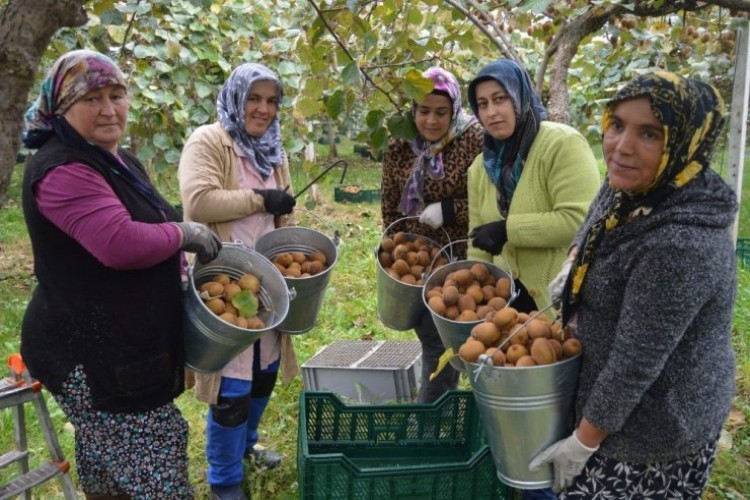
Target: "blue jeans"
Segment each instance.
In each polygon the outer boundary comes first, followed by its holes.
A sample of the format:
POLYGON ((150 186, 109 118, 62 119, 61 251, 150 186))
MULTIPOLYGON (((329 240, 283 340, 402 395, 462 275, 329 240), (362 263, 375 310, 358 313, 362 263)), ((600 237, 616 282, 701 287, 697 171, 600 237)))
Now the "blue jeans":
MULTIPOLYGON (((222 377, 219 395, 226 402, 233 401, 235 406, 221 417, 215 417, 216 406, 212 405, 208 413, 206 429, 206 453, 208 464, 207 480, 211 486, 233 486, 241 483, 243 475, 243 458, 258 440, 258 427, 262 416, 269 401, 279 367, 278 360, 264 370, 254 372, 254 380, 259 381, 260 385, 267 385, 260 395, 255 395, 256 391, 253 382, 234 378, 222 377)), ((258 361, 254 366, 260 366, 258 361)))
POLYGON ((522 500, 554 500, 558 498, 556 492, 555 494, 551 488, 542 488, 544 489, 523 490, 522 500))

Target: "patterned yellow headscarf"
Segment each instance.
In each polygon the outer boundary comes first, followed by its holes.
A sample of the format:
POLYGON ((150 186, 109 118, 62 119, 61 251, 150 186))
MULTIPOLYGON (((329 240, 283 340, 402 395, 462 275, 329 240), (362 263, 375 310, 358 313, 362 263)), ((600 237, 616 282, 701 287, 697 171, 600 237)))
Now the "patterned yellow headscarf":
POLYGON ((605 233, 621 225, 649 215, 659 203, 710 167, 710 161, 716 139, 723 125, 724 102, 716 89, 705 83, 665 71, 658 71, 637 77, 621 89, 607 104, 602 117, 602 132, 606 132, 611 125, 613 108, 620 102, 641 97, 648 97, 653 114, 663 124, 664 148, 661 161, 654 180, 646 189, 636 192, 614 190, 611 203, 598 220, 593 224, 584 238, 568 279, 563 297, 563 321, 567 322, 580 301, 580 292, 595 251, 605 233))

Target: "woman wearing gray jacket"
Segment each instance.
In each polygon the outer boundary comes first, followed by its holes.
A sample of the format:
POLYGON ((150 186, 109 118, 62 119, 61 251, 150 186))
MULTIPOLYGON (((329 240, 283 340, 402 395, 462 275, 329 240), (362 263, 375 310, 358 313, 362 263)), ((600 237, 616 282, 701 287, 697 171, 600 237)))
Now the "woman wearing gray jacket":
POLYGON ((709 85, 671 73, 657 72, 640 76, 626 85, 609 102, 602 117, 603 147, 608 176, 578 236, 561 296, 564 323, 575 317, 583 354, 576 406, 577 427, 571 436, 554 444, 530 462, 533 470, 547 463, 554 465, 556 490, 563 490, 559 498, 701 498, 714 458, 719 434, 729 411, 734 391, 735 362, 731 342, 732 313, 737 281, 736 260, 730 229, 737 211, 736 197, 729 187, 710 167, 710 158, 723 121, 723 103, 717 92, 709 85))

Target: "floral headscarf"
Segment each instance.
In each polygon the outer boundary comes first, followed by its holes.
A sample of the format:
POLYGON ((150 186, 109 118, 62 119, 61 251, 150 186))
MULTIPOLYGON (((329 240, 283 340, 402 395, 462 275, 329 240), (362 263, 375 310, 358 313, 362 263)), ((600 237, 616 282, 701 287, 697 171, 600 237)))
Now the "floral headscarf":
MULTIPOLYGON (((462 108, 460 88, 456 79, 450 72, 438 67, 432 67, 422 73, 424 77, 432 80, 434 84, 434 89, 432 93, 439 92, 447 94, 451 102, 452 108, 451 121, 448 132, 438 142, 428 142, 421 135, 410 142, 411 147, 416 156, 411 172, 404 189, 399 207, 405 215, 417 215, 424 207, 424 199, 423 195, 425 175, 435 180, 443 178, 445 174, 442 153, 445 147, 455 139, 461 136, 476 119, 464 113, 462 108)), ((412 114, 416 117, 417 102, 412 102, 412 114)))
POLYGON ((254 84, 260 81, 271 81, 277 86, 279 105, 283 97, 283 90, 280 80, 274 72, 264 65, 255 63, 245 63, 236 68, 224 84, 217 99, 217 109, 219 120, 222 126, 230 135, 264 179, 270 176, 273 169, 279 166, 282 160, 282 144, 278 112, 266 131, 261 137, 252 137, 245 130, 245 106, 249 95, 254 84))
POLYGON ((64 115, 71 107, 76 102, 89 92, 106 86, 115 85, 127 88, 125 77, 117 65, 107 56, 91 50, 73 50, 57 59, 41 84, 39 96, 28 109, 25 115, 24 145, 33 149, 40 147, 53 133, 55 119, 64 115))
POLYGON ((485 132, 483 153, 484 165, 498 192, 498 207, 502 215, 506 215, 530 148, 538 132, 541 121, 546 119, 546 111, 539 97, 535 91, 528 73, 521 66, 511 59, 501 59, 487 65, 481 69, 468 88, 468 98, 474 114, 478 117, 478 108, 476 96, 476 85, 488 80, 495 80, 503 87, 512 101, 515 113, 516 127, 512 135, 504 140, 497 140, 485 132))
POLYGON ((639 192, 613 190, 609 206, 591 227, 585 237, 569 276, 563 296, 563 318, 566 322, 580 301, 580 291, 589 268, 594 259, 594 253, 605 233, 619 226, 647 216, 665 199, 709 168, 715 142, 724 122, 724 103, 716 89, 705 83, 669 72, 659 71, 640 76, 623 87, 607 104, 602 117, 602 131, 606 132, 612 123, 612 113, 617 103, 640 97, 647 97, 655 117, 662 123, 665 142, 661 160, 654 180, 650 186, 639 192))

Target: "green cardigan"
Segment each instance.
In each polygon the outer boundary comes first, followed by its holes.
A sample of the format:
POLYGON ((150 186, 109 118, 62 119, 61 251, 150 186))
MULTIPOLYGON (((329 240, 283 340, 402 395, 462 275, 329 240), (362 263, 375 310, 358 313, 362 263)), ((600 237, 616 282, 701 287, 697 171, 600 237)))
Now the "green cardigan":
MULTIPOLYGON (((546 286, 559 272, 573 238, 581 224, 600 185, 600 177, 596 161, 590 147, 582 135, 570 126, 544 120, 530 150, 510 205, 507 220, 508 239, 501 256, 494 257, 494 264, 511 271, 513 276, 524 284, 540 309, 550 304, 546 286)), ((469 229, 502 219, 497 204, 497 192, 484 167, 484 155, 479 155, 468 169, 469 229)), ((468 259, 492 262, 493 258, 488 252, 469 246, 468 259)))

